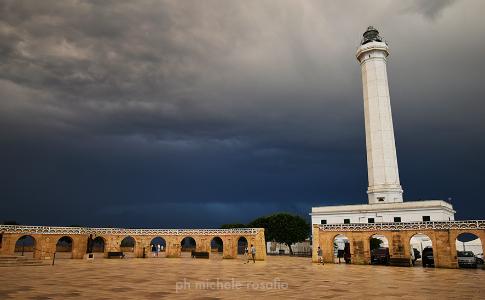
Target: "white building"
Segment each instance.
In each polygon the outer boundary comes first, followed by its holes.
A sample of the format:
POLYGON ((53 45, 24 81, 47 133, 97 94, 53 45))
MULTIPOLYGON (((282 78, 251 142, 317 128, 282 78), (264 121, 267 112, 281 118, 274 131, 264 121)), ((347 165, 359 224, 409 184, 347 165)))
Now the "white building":
POLYGON ((313 207, 311 214, 313 224, 360 223, 389 222, 438 221, 454 220, 454 211, 451 204, 441 200, 411 201, 403 202, 403 192, 400 183, 395 143, 387 75, 387 59, 389 55, 389 47, 379 35, 378 31, 371 26, 365 32, 360 46, 357 50, 356 57, 360 64, 362 75, 365 119, 366 144, 368 175, 368 204, 335 206, 313 207))
MULTIPOLYGON (((289 247, 285 244, 274 242, 267 242, 266 244, 267 250, 266 248, 267 254, 277 255, 282 254, 286 255, 290 254, 289 247)), ((293 253, 299 254, 306 253, 310 254, 311 252, 311 245, 310 240, 305 240, 307 241, 296 243, 291 245, 293 253)))
POLYGON ((368 223, 391 222, 435 221, 443 221, 454 220, 454 211, 452 205, 442 200, 428 200, 424 201, 409 201, 398 203, 379 203, 373 204, 351 205, 312 207, 312 224, 327 224, 350 223, 368 223))

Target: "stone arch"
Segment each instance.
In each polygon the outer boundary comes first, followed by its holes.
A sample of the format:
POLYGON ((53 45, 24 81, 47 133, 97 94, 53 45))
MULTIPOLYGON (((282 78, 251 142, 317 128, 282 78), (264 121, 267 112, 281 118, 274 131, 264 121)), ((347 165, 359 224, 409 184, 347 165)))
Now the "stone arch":
POLYGON ((375 234, 370 235, 368 239, 370 254, 370 264, 377 264, 388 265, 390 262, 390 244, 389 240, 385 234, 377 233, 373 233, 375 234))
POLYGON ((478 230, 472 229, 468 230, 452 230, 451 233, 450 239, 455 240, 457 239, 457 237, 463 234, 472 234, 478 237, 482 242, 482 251, 485 250, 483 246, 483 242, 485 239, 485 230, 478 230))
POLYGON ((73 254, 74 245, 74 241, 72 237, 68 236, 62 236, 57 240, 56 245, 56 258, 72 258, 73 254))
POLYGON ((417 266, 422 266, 424 267, 429 266, 433 266, 436 264, 435 260, 436 252, 434 248, 435 244, 432 237, 426 232, 412 232, 409 237, 409 243, 410 247, 409 249, 411 260, 412 265, 417 266))
POLYGON ((181 252, 181 256, 187 257, 191 257, 191 253, 192 251, 196 251, 197 246, 197 242, 195 238, 191 236, 187 236, 183 238, 182 238, 180 242, 181 252))
POLYGON ((455 240, 450 241, 455 244, 458 267, 461 268, 470 267, 475 268, 479 265, 483 265, 483 259, 484 247, 483 242, 480 237, 479 233, 473 230, 468 231, 462 231, 457 234, 455 240))
POLYGON ((164 237, 158 236, 154 237, 151 237, 149 244, 149 251, 151 252, 151 256, 154 257, 164 257, 166 256, 167 244, 168 246, 167 241, 164 237))
POLYGON ((348 263, 352 262, 351 261, 352 255, 352 242, 350 238, 344 233, 337 233, 333 235, 333 239, 331 241, 332 245, 331 246, 333 250, 333 259, 334 263, 340 263, 343 261, 342 260, 348 263))
MULTIPOLYGON (((374 238, 377 239, 381 240, 383 242, 379 245, 382 247, 386 248, 390 248, 390 243, 391 239, 387 234, 379 232, 375 232, 371 234, 370 234, 368 238, 369 241, 374 238)), ((371 249, 372 251, 372 246, 371 249)))
POLYGON ((244 255, 245 253, 245 249, 249 247, 249 243, 248 239, 244 236, 239 236, 237 239, 236 244, 237 242, 237 255, 244 255))
POLYGON ((104 253, 106 248, 106 240, 104 237, 100 236, 97 236, 93 239, 92 244, 92 249, 93 253, 104 253))
POLYGON ((120 242, 120 251, 124 253, 125 255, 125 257, 136 257, 135 249, 137 244, 137 242, 135 238, 131 236, 125 236, 120 242))
POLYGON ((210 241, 210 250, 212 255, 212 253, 217 254, 222 254, 224 251, 224 242, 222 238, 218 236, 214 236, 210 241))
POLYGON ((16 255, 19 255, 33 258, 36 256, 35 252, 37 241, 32 235, 23 235, 17 239, 15 245, 15 249, 14 251, 16 255))

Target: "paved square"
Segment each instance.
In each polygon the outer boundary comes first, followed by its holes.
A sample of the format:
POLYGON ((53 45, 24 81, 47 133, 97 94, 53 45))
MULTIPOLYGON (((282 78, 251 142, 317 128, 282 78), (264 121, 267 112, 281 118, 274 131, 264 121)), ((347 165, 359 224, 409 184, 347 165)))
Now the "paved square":
POLYGON ((198 260, 188 258, 172 259, 165 258, 112 260, 100 259, 90 262, 82 260, 58 259, 55 266, 5 267, 0 268, 0 299, 163 299, 248 299, 271 298, 318 299, 326 298, 381 299, 385 298, 424 299, 428 298, 481 299, 485 298, 485 270, 432 269, 353 265, 313 265, 308 258, 282 257, 268 257, 268 261, 245 264, 241 259, 227 260, 218 259, 198 260))

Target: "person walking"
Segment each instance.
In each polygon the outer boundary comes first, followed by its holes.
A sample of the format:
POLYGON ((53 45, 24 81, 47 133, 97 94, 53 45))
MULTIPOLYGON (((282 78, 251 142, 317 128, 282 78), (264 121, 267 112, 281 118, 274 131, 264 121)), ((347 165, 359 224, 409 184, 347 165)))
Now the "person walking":
POLYGON ((245 262, 244 262, 245 264, 249 262, 249 256, 248 249, 247 245, 244 249, 245 262))
POLYGON ((251 254, 253 262, 254 264, 255 262, 256 248, 251 244, 251 254))
POLYGON ((319 264, 321 262, 323 266, 324 264, 323 257, 323 253, 321 248, 319 246, 317 252, 318 260, 319 264))

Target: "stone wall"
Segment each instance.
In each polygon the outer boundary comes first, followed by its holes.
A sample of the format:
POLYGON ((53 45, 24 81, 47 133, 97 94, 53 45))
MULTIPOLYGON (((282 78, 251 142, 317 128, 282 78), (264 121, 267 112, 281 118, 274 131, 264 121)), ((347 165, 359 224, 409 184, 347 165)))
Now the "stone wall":
POLYGON ((314 225, 313 230, 313 249, 312 262, 318 262, 317 249, 320 245, 323 251, 323 258, 326 263, 334 263, 334 239, 339 235, 343 235, 348 238, 350 246, 350 251, 353 264, 370 264, 371 255, 370 252, 370 240, 373 235, 380 235, 385 236, 389 243, 389 251, 392 258, 408 259, 411 262, 411 249, 410 242, 412 237, 417 234, 425 234, 431 239, 433 250, 435 266, 445 268, 458 268, 456 253, 456 238, 463 233, 470 233, 474 234, 480 238, 482 242, 482 250, 483 250, 485 239, 485 229, 437 229, 415 230, 397 230, 363 231, 354 230, 344 231, 326 231, 321 229, 318 225, 314 225))
MULTIPOLYGON (((196 243, 195 251, 211 252, 211 242, 213 238, 220 237, 223 242, 223 248, 222 257, 228 259, 237 258, 238 240, 242 237, 246 238, 249 248, 252 243, 256 248, 256 260, 266 260, 266 253, 264 233, 264 228, 260 228, 255 231, 255 234, 236 234, 214 235, 203 234, 195 235, 169 235, 165 236, 155 235, 130 235, 135 240, 134 251, 130 255, 137 258, 148 257, 151 251, 150 243, 155 238, 159 237, 165 239, 165 253, 167 258, 176 258, 181 256, 181 242, 186 237, 192 237, 196 243)), ((28 235, 35 239, 33 257, 40 259, 51 259, 56 251, 56 245, 60 238, 67 236, 72 239, 72 250, 70 255, 63 250, 62 257, 68 257, 78 259, 83 258, 86 253, 89 234, 44 234, 24 232, 20 233, 11 233, 3 232, 1 236, 2 240, 0 251, 0 255, 15 255, 15 243, 23 236, 28 235)), ((121 241, 129 235, 117 234, 104 234, 102 235, 93 235, 92 238, 101 237, 104 242, 104 257, 107 257, 108 252, 117 252, 121 251, 121 241)))

